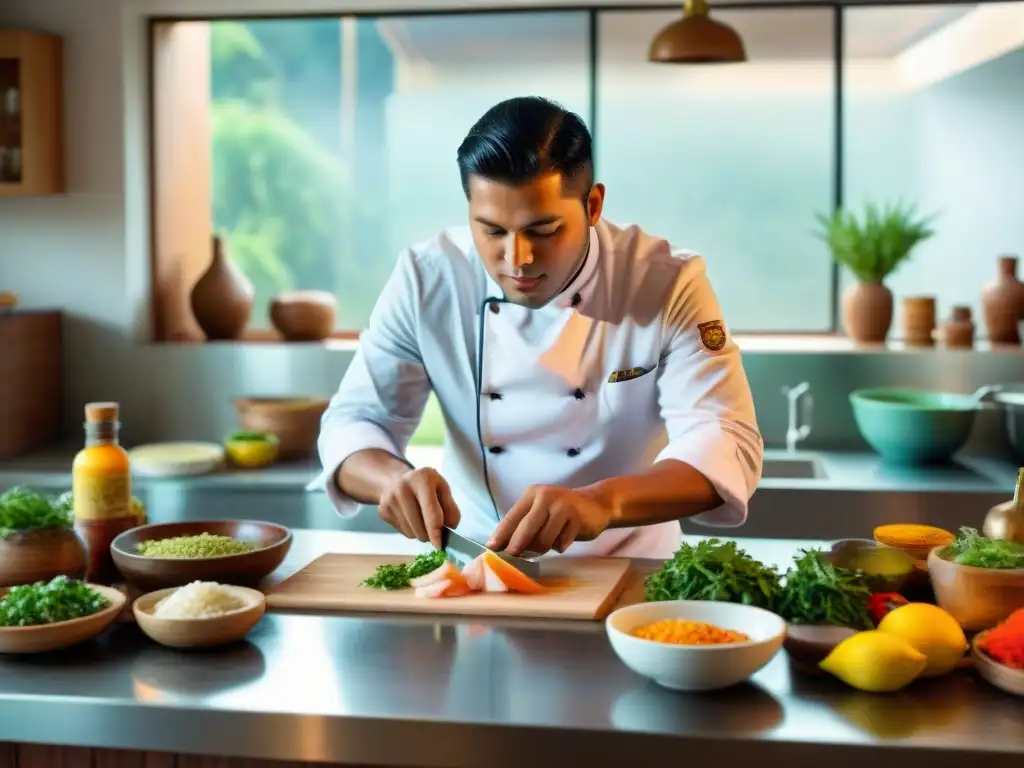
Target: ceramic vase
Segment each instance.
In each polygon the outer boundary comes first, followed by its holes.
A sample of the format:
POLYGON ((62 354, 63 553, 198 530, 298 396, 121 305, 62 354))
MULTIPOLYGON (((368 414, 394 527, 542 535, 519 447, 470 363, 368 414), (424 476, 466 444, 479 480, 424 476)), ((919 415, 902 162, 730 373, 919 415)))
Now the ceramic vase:
POLYGON ((998 267, 997 280, 985 287, 982 296, 984 320, 989 340, 991 343, 1020 345, 1021 341, 1018 323, 1024 316, 1024 286, 1017 277, 1017 266, 1018 258, 1014 256, 1000 256, 997 262, 998 267))
POLYGON ((254 298, 254 289, 252 284, 235 264, 228 258, 222 239, 214 235, 212 248, 213 254, 211 264, 193 287, 190 298, 192 311, 196 321, 209 340, 231 340, 240 338, 251 316, 254 298))
POLYGON ((845 332, 852 340, 862 343, 877 343, 884 342, 891 326, 893 315, 893 295, 885 285, 878 283, 857 282, 845 290, 842 299, 842 322, 845 332))

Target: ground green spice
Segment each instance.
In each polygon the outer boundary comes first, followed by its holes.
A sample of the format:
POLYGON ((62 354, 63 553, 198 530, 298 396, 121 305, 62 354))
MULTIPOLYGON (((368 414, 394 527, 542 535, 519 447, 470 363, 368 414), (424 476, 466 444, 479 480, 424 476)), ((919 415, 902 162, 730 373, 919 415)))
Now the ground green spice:
POLYGON ((204 533, 196 535, 146 541, 139 543, 138 554, 147 557, 182 558, 200 558, 244 554, 258 549, 255 545, 225 536, 204 533))

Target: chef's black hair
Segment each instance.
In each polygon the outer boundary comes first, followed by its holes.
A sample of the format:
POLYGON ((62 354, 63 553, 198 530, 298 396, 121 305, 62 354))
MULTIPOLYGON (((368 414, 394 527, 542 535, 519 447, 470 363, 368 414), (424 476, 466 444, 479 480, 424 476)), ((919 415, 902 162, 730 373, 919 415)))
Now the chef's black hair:
POLYGON ((469 177, 474 175, 513 185, 525 184, 540 175, 556 172, 583 198, 585 204, 593 183, 592 138, 583 120, 576 114, 549 100, 534 96, 511 98, 494 105, 474 124, 458 149, 457 158, 464 194, 469 198, 469 177))

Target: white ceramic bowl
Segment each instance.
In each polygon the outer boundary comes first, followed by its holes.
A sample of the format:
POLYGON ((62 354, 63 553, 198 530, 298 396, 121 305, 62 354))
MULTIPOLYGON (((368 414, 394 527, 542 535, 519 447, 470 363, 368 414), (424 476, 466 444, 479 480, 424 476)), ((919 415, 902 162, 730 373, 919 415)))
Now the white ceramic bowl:
POLYGON ((707 601, 668 601, 636 604, 615 611, 606 618, 606 630, 612 646, 618 656, 631 670, 668 688, 686 691, 702 691, 722 689, 744 682, 768 663, 780 649, 786 636, 786 624, 782 618, 767 610, 734 603, 707 601), (747 643, 695 646, 675 645, 637 638, 627 633, 638 627, 666 619, 679 619, 709 623, 724 629, 742 632, 752 639, 747 643))

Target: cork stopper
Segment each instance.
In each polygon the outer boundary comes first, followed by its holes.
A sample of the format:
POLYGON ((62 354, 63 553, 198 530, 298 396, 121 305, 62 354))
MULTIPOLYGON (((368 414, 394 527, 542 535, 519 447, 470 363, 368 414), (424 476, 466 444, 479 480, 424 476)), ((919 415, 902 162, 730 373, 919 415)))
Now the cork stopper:
POLYGON ((85 418, 87 423, 112 422, 117 421, 119 413, 119 404, 116 402, 94 402, 85 404, 85 418))
POLYGON ((958 322, 964 322, 969 321, 973 318, 970 306, 954 306, 952 310, 952 320, 958 322))

